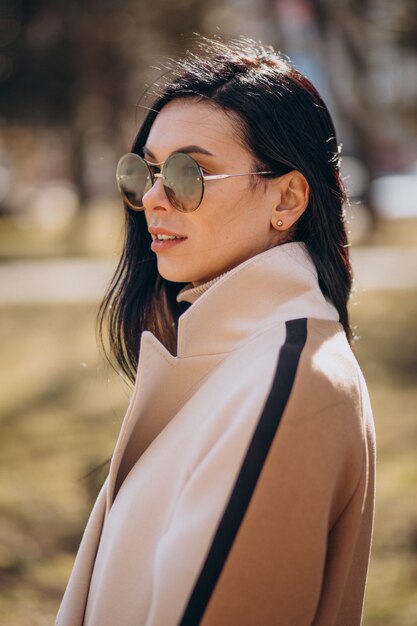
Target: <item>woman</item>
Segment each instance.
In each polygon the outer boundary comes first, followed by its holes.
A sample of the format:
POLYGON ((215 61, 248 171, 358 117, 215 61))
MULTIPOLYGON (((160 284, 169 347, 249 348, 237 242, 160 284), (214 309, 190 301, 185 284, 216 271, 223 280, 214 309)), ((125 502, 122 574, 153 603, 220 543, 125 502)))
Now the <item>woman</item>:
POLYGON ((181 626, 199 624, 206 626, 355 626, 361 623, 372 536, 375 492, 375 431, 367 387, 353 351, 347 306, 352 280, 343 208, 346 198, 339 170, 339 152, 332 120, 316 89, 291 64, 272 50, 245 39, 225 43, 201 39, 198 49, 172 67, 172 75, 154 100, 129 153, 120 159, 116 176, 125 207, 127 228, 123 255, 100 312, 100 325, 108 320, 112 350, 121 369, 131 378, 135 385, 105 481, 87 525, 57 620, 59 626, 181 626))

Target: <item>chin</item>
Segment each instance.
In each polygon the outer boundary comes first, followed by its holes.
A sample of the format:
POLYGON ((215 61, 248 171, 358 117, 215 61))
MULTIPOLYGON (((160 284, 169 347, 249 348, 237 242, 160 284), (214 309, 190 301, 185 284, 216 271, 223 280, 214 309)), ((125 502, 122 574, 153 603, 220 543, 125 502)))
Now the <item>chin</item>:
POLYGON ((176 267, 175 262, 171 259, 164 258, 158 258, 157 265, 159 274, 168 281, 182 283, 192 283, 196 286, 200 285, 212 279, 222 272, 222 270, 217 272, 208 270, 204 271, 202 267, 199 273, 198 268, 193 271, 188 262, 186 267, 184 264, 180 267, 179 263, 176 267))
POLYGON ((175 267, 175 264, 170 261, 166 259, 158 259, 157 264, 158 271, 161 276, 165 279, 172 282, 184 283, 188 283, 193 281, 193 277, 190 277, 190 273, 189 269, 177 267, 175 267))

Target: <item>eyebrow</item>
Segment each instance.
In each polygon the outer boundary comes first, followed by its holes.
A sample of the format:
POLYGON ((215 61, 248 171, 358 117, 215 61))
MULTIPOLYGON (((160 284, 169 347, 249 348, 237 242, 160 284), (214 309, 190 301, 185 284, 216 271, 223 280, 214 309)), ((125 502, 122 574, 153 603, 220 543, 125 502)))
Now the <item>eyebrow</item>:
MULTIPOLYGON (((211 152, 197 145, 188 145, 190 146, 185 146, 176 150, 171 153, 172 154, 179 152, 186 153, 194 153, 203 154, 211 156, 215 156, 211 152)), ((156 158, 152 151, 146 146, 143 147, 143 152, 149 155, 151 158, 156 159, 156 158)))

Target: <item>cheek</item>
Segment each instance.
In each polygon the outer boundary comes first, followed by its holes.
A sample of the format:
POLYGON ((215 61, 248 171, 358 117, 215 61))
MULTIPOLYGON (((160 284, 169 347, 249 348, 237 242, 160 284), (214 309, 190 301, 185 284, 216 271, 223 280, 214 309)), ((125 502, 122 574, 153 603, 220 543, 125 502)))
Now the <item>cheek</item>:
POLYGON ((254 195, 248 187, 241 182, 232 189, 231 185, 226 186, 227 179, 221 189, 219 184, 217 189, 207 189, 202 203, 193 218, 195 221, 192 229, 202 243, 215 243, 220 247, 222 243, 227 245, 235 241, 240 241, 251 236, 255 236, 263 227, 263 220, 261 216, 261 207, 259 198, 254 195))
POLYGON ((248 215, 253 205, 252 200, 246 190, 242 189, 242 185, 237 191, 226 186, 227 181, 226 179, 221 193, 217 193, 215 197, 211 198, 210 207, 208 211, 210 214, 210 224, 213 230, 223 233, 229 239, 233 233, 245 226, 248 215))
POLYGON ((264 220, 262 206, 258 198, 252 194, 248 189, 245 194, 241 194, 238 198, 235 198, 225 206, 226 210, 222 217, 223 228, 228 232, 229 237, 254 235, 264 228, 264 220))
POLYGON ((201 221, 199 231, 199 236, 207 242, 220 244, 231 242, 238 232, 242 227, 242 220, 239 219, 240 213, 237 207, 231 207, 228 205, 219 203, 216 207, 211 207, 209 214, 204 216, 205 219, 201 221))

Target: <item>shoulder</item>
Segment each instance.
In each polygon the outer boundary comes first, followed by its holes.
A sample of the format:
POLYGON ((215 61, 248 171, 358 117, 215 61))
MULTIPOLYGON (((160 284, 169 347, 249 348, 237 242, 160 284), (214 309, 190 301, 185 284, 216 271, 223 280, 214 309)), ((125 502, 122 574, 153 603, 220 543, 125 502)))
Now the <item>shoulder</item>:
POLYGON ((345 429, 347 423, 359 439, 364 437, 366 414, 370 411, 367 388, 361 369, 348 341, 343 327, 339 321, 317 318, 296 318, 271 327, 256 337, 237 354, 239 371, 239 377, 233 376, 233 383, 239 393, 243 388, 266 394, 265 400, 281 406, 285 405, 285 421, 305 420, 307 416, 315 416, 316 421, 323 419, 337 407, 338 418, 334 417, 332 423, 333 428, 345 429))
POLYGON ((345 404, 351 410, 360 411, 361 389, 364 380, 359 364, 348 342, 342 325, 337 321, 315 318, 304 318, 287 321, 286 326, 287 332, 285 341, 279 353, 277 365, 277 371, 281 370, 281 376, 291 376, 292 396, 298 396, 300 401, 310 412, 330 404, 345 404))
MULTIPOLYGON (((366 444, 366 423, 373 420, 369 404, 367 387, 358 362, 348 342, 342 325, 338 322, 307 317, 304 321, 304 336, 299 340, 297 365, 295 369, 282 419, 282 428, 297 432, 305 443, 308 438, 315 442, 317 449, 331 447, 335 453, 349 460, 349 464, 356 474, 361 472, 366 444)), ((288 357, 284 345, 279 356, 274 384, 279 384, 279 375, 288 371, 288 357)), ((289 336, 287 323, 287 341, 291 341, 289 336)))
POLYGON ((271 327, 253 339, 244 349, 249 354, 245 357, 249 364, 260 366, 252 373, 266 376, 268 369, 274 369, 276 378, 280 373, 280 379, 288 378, 294 392, 301 393, 312 401, 316 399, 322 402, 346 402, 350 404, 358 401, 364 380, 359 364, 347 340, 344 329, 339 321, 316 318, 299 318, 289 320, 284 323, 271 327))
POLYGON ((373 421, 366 385, 357 360, 348 342, 342 325, 337 322, 312 318, 305 318, 303 334, 301 320, 292 320, 287 326, 287 339, 280 350, 273 384, 271 388, 270 398, 275 396, 276 400, 271 405, 270 415, 278 411, 282 394, 282 379, 293 369, 292 378, 289 382, 277 434, 272 447, 279 459, 288 454, 297 466, 302 462, 308 466, 313 474, 320 471, 333 473, 338 484, 337 510, 341 510, 355 489, 366 466, 369 426, 373 421), (291 351, 297 351, 296 368, 291 365, 291 351), (295 332, 291 339, 291 325, 295 332), (274 395, 274 385, 277 389, 274 395))

